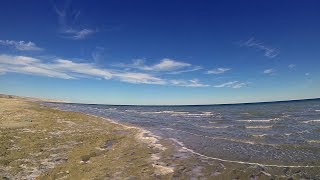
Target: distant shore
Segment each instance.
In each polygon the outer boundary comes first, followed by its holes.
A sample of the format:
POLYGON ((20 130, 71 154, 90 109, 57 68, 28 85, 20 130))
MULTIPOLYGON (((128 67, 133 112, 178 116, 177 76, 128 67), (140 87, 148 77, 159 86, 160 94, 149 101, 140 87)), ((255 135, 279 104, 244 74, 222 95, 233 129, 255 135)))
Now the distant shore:
POLYGON ((50 102, 65 103, 70 103, 69 101, 56 99, 40 98, 35 97, 19 96, 14 95, 0 94, 0 98, 5 98, 10 99, 14 98, 18 99, 22 99, 27 101, 38 102, 50 102))

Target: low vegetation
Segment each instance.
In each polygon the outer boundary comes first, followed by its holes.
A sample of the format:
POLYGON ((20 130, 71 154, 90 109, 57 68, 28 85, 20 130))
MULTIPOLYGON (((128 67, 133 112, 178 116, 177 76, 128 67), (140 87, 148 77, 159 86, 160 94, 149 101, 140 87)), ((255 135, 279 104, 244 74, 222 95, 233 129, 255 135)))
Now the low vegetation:
POLYGON ((136 139, 137 129, 129 129, 117 124, 79 113, 61 111, 41 106, 35 103, 16 98, 8 97, 1 97, 0 102, 0 175, 3 179, 32 179, 37 177, 41 179, 72 179, 131 178, 151 177, 155 176, 154 169, 150 160, 152 149, 136 139))

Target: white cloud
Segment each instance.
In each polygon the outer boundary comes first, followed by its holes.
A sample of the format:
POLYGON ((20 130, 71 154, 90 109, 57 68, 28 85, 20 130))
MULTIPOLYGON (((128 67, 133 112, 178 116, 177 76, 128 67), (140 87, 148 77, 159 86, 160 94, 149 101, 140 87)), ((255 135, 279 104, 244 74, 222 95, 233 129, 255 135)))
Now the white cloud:
POLYGON ((48 68, 40 67, 43 66, 43 65, 40 60, 34 58, 22 56, 16 56, 0 55, 0 66, 3 72, 12 72, 26 74, 31 74, 35 75, 52 77, 66 79, 73 79, 75 78, 65 73, 61 72, 48 68))
POLYGON ((222 74, 232 69, 230 68, 218 68, 214 69, 207 71, 207 74, 222 74))
POLYGON ((305 73, 306 76, 312 75, 309 73, 305 73))
POLYGON ((192 87, 209 87, 210 85, 200 83, 198 79, 193 79, 191 80, 170 80, 170 84, 177 86, 192 87))
MULTIPOLYGON (((209 85, 201 84, 198 79, 188 80, 171 80, 163 79, 147 73, 125 72, 118 70, 114 70, 98 68, 94 64, 90 63, 81 63, 75 62, 71 60, 61 59, 56 59, 50 62, 44 62, 40 59, 24 56, 0 55, 0 74, 8 73, 9 72, 26 74, 42 76, 65 79, 77 79, 86 77, 89 78, 102 78, 107 80, 112 79, 118 80, 123 82, 139 84, 149 84, 168 85, 190 87, 208 87, 209 85)), ((164 69, 168 68, 168 66, 160 66, 160 69, 164 69)))
POLYGON ((0 64, 4 64, 19 65, 30 65, 35 63, 39 63, 41 61, 39 60, 31 57, 21 56, 14 56, 4 55, 0 55, 0 64))
POLYGON ((140 84, 159 84, 161 85, 166 84, 168 83, 164 80, 160 78, 155 77, 151 75, 143 73, 118 73, 113 75, 117 77, 121 80, 120 81, 131 83, 140 84))
POLYGON ((30 74, 44 76, 59 78, 66 79, 75 79, 75 77, 73 77, 65 73, 48 69, 43 68, 34 66, 24 66, 22 67, 12 67, 9 71, 20 73, 30 74))
POLYGON ((236 88, 241 88, 248 85, 249 83, 242 82, 236 81, 231 81, 217 85, 213 86, 219 88, 227 87, 232 88, 238 89, 236 88))
POLYGON ((0 66, 7 72, 12 72, 25 74, 29 74, 43 76, 59 78, 66 79, 76 79, 83 76, 96 77, 107 79, 110 79, 112 76, 111 72, 108 70, 96 68, 92 64, 86 63, 76 63, 69 60, 57 59, 51 63, 45 63, 39 59, 24 56, 20 56, 0 55, 0 66))
POLYGON ((275 70, 273 69, 267 69, 262 72, 265 74, 270 74, 268 75, 274 74, 275 70))
POLYGON ((69 60, 59 59, 55 61, 58 63, 51 65, 54 69, 55 69, 63 71, 63 70, 67 70, 73 73, 83 74, 85 75, 101 77, 105 79, 109 79, 112 77, 112 73, 108 70, 103 69, 99 69, 93 66, 93 64, 85 63, 75 63, 69 60))
POLYGON ((18 50, 23 51, 42 51, 43 49, 39 47, 34 43, 29 41, 30 42, 21 41, 5 40, 0 40, 0 45, 6 46, 13 47, 18 50))
POLYGON ((160 61, 160 63, 156 64, 151 66, 145 65, 145 60, 141 59, 134 60, 133 63, 134 64, 122 64, 121 66, 143 70, 148 71, 171 71, 180 69, 191 66, 191 64, 178 61, 166 58, 160 61))
POLYGON ((280 54, 280 51, 277 49, 266 46, 264 43, 256 41, 254 38, 250 38, 250 39, 244 42, 240 43, 240 46, 251 47, 251 48, 255 48, 264 52, 264 56, 268 57, 269 58, 274 58, 280 54))
POLYGON ((248 83, 242 83, 244 82, 240 83, 240 82, 235 84, 231 87, 234 88, 241 88, 248 85, 248 83))
POLYGON ((183 62, 170 59, 166 58, 163 58, 159 63, 152 65, 146 65, 144 59, 139 59, 133 60, 133 63, 131 64, 118 64, 113 66, 120 67, 130 69, 137 69, 142 71, 159 72, 164 72, 167 74, 178 74, 195 71, 202 69, 202 67, 198 66, 194 66, 188 63, 183 62))
POLYGON ((2 68, 0 64, 0 75, 2 75, 6 73, 6 69, 2 68))
POLYGON ((231 82, 227 82, 219 85, 215 85, 214 87, 219 87, 217 88, 225 87, 229 87, 237 83, 239 81, 229 81, 231 82))
POLYGON ((158 71, 169 71, 191 66, 191 64, 186 63, 173 60, 169 59, 162 59, 160 63, 153 66, 144 66, 145 70, 158 71))
POLYGON ((288 66, 289 69, 293 69, 297 66, 295 64, 291 64, 289 65, 288 66))

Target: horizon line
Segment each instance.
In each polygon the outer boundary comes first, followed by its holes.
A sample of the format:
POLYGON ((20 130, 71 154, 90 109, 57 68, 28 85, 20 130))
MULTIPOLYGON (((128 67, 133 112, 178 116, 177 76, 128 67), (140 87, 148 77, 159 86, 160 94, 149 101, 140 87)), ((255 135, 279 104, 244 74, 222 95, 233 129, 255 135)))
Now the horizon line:
POLYGON ((54 103, 59 103, 72 104, 76 104, 93 105, 100 105, 117 106, 212 106, 229 105, 241 105, 248 104, 248 105, 252 104, 256 104, 273 103, 291 102, 300 101, 320 100, 320 97, 316 97, 316 98, 297 99, 285 100, 267 101, 249 102, 231 103, 211 104, 192 104, 170 105, 166 104, 162 105, 153 105, 135 104, 111 104, 93 103, 86 103, 68 102, 51 102, 54 103))
POLYGON ((23 98, 30 98, 30 100, 45 102, 50 103, 57 103, 72 104, 76 104, 95 105, 100 105, 119 106, 209 106, 228 105, 240 105, 249 104, 247 105, 254 104, 274 103, 289 102, 301 101, 316 100, 320 100, 320 97, 311 98, 299 99, 278 100, 272 101, 263 101, 249 102, 229 103, 206 104, 172 104, 174 105, 166 104, 159 105, 137 104, 117 104, 91 103, 71 102, 66 101, 68 100, 55 99, 38 97, 30 96, 22 96, 10 94, 4 94, 0 93, 0 95, 11 96, 23 98))

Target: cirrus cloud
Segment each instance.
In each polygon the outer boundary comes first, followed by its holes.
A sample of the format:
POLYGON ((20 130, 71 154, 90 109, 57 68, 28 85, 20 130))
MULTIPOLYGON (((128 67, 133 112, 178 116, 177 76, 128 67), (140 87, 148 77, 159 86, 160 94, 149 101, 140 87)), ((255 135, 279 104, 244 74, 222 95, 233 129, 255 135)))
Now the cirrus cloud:
POLYGON ((64 37, 69 38, 75 40, 81 40, 85 39, 90 36, 99 31, 96 31, 98 30, 88 29, 75 30, 73 29, 67 29, 69 30, 65 30, 61 32, 67 36, 64 37))
POLYGON ((214 68, 216 69, 209 70, 208 69, 207 74, 222 74, 226 72, 231 70, 231 68, 214 68))
POLYGON ((248 85, 250 83, 245 82, 233 81, 228 81, 230 82, 221 83, 223 84, 216 85, 213 87, 220 88, 227 87, 236 89, 244 87, 248 85))
POLYGON ((209 87, 210 85, 199 83, 201 82, 197 79, 194 79, 190 80, 170 80, 170 83, 177 86, 190 87, 209 87))
POLYGON ((149 71, 169 71, 176 70, 191 66, 191 64, 174 60, 166 58, 164 58, 157 64, 156 64, 149 66, 145 64, 145 60, 143 59, 139 59, 133 60, 133 63, 131 64, 124 64, 114 65, 116 66, 129 68, 142 70, 149 71))
POLYGON ((130 69, 135 69, 148 72, 164 72, 167 74, 178 74, 195 71, 202 69, 202 67, 198 66, 194 66, 191 64, 184 62, 171 59, 167 58, 165 58, 160 61, 160 62, 153 65, 146 65, 145 60, 143 59, 139 59, 133 60, 133 63, 129 64, 124 64, 124 63, 113 65, 116 67, 120 67, 130 69))
POLYGON ((266 45, 262 42, 259 42, 255 40, 255 37, 254 39, 253 37, 248 40, 244 42, 241 42, 240 45, 242 47, 254 48, 256 49, 264 52, 264 56, 268 57, 269 58, 273 58, 277 57, 280 53, 280 50, 279 50, 275 48, 270 47, 266 45))
POLYGON ((60 27, 59 32, 60 33, 62 37, 75 40, 83 40, 94 34, 98 32, 97 28, 96 30, 95 30, 91 28, 83 28, 83 25, 79 25, 79 18, 81 14, 81 10, 73 9, 71 5, 71 1, 65 1, 67 2, 61 1, 64 3, 60 4, 61 8, 58 8, 58 4, 54 4, 53 8, 58 18, 58 22, 60 27))
POLYGON ((11 47, 13 47, 18 50, 23 51, 41 51, 44 49, 39 47, 36 44, 30 41, 28 42, 22 41, 6 40, 0 40, 0 45, 11 47))

